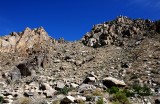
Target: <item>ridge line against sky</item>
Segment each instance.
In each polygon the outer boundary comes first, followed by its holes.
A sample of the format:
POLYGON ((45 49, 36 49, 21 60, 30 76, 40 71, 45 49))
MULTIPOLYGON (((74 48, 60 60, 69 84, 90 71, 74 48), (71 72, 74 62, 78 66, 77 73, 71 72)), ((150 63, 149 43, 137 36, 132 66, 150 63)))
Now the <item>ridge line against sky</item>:
POLYGON ((160 0, 114 0, 110 1, 104 0, 81 0, 77 1, 73 0, 39 0, 41 1, 34 0, 30 0, 26 1, 22 0, 1 0, 0 3, 0 36, 8 34, 14 31, 17 32, 23 31, 26 27, 35 28, 37 28, 41 26, 47 31, 50 36, 57 39, 61 37, 64 37, 64 39, 69 40, 77 40, 81 39, 83 35, 91 29, 94 24, 97 24, 105 22, 111 20, 115 19, 117 16, 122 15, 127 16, 134 19, 135 18, 142 18, 146 19, 148 18, 152 20, 156 20, 160 19, 160 0))

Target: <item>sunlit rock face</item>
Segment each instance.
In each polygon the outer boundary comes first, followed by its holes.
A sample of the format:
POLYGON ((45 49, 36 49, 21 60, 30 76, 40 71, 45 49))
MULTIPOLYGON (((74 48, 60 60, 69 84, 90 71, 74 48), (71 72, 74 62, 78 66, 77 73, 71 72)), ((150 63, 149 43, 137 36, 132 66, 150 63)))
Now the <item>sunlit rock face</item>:
POLYGON ((52 45, 53 42, 54 44, 54 40, 49 37, 47 33, 43 28, 43 27, 38 28, 31 30, 31 29, 27 27, 23 32, 18 32, 20 33, 13 32, 9 35, 2 37, 0 37, 0 52, 3 53, 13 53, 17 52, 23 54, 29 53, 29 51, 35 51, 33 50, 39 51, 52 45))

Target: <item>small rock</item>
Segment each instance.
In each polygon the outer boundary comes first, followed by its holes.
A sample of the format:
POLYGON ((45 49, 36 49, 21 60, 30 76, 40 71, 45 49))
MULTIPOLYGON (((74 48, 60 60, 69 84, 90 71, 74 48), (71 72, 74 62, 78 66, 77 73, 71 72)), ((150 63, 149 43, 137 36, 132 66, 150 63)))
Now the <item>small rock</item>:
POLYGON ((71 87, 74 88, 76 88, 80 85, 73 83, 71 83, 71 87))
POLYGON ((74 63, 78 66, 79 66, 84 62, 79 60, 78 60, 74 63))
POLYGON ((87 77, 84 81, 83 83, 87 83, 86 84, 90 82, 96 82, 96 81, 95 77, 87 77))
POLYGON ((65 95, 61 94, 60 94, 55 97, 60 100, 61 100, 65 98, 65 95))
POLYGON ((56 88, 61 89, 65 87, 65 84, 62 82, 57 82, 57 84, 56 88))
POLYGON ((24 92, 24 96, 29 97, 34 95, 33 92, 24 92))
POLYGON ((43 83, 40 87, 40 89, 45 90, 52 90, 53 88, 47 83, 43 83))
POLYGON ((81 101, 86 101, 86 97, 77 95, 76 99, 75 97, 76 101, 83 100, 81 101))
POLYGON ((55 58, 54 63, 60 63, 62 61, 58 59, 56 59, 55 58))
POLYGON ((160 104, 160 99, 156 99, 155 102, 155 104, 160 104))
POLYGON ((55 90, 45 90, 44 93, 46 96, 46 98, 52 98, 53 94, 54 96, 55 90))
POLYGON ((66 96, 62 101, 62 103, 65 103, 63 104, 68 103, 74 103, 75 99, 75 97, 71 96, 66 96))
POLYGON ((80 86, 79 87, 78 91, 81 92, 88 90, 92 90, 96 89, 96 87, 92 85, 87 84, 83 84, 80 86))

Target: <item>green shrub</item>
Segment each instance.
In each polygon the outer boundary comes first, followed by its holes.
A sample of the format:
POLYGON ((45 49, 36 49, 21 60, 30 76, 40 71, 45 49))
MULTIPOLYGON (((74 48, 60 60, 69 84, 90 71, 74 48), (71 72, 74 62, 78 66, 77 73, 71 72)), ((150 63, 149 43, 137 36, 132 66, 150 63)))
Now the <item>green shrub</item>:
POLYGON ((0 96, 0 104, 2 104, 4 99, 2 98, 4 97, 0 96))
POLYGON ((139 95, 142 96, 148 96, 152 95, 150 88, 145 85, 143 87, 139 86, 141 85, 135 84, 132 89, 133 89, 133 91, 134 93, 139 95))
POLYGON ((114 94, 120 91, 121 90, 117 87, 110 87, 112 88, 108 88, 107 91, 109 94, 114 94))
POLYGON ((131 97, 134 96, 134 93, 132 92, 128 89, 121 89, 117 87, 112 87, 108 89, 107 88, 107 92, 110 94, 115 94, 119 92, 124 93, 127 97, 131 97))
POLYGON ((58 93, 58 94, 62 94, 67 95, 68 93, 71 89, 66 87, 65 85, 65 87, 59 90, 58 93))
POLYGON ((129 90, 125 89, 121 89, 117 87, 112 87, 108 89, 107 88, 107 92, 110 94, 113 94, 113 97, 111 99, 112 103, 115 104, 130 104, 128 98, 126 97, 131 96, 131 92, 129 90))
POLYGON ((103 98, 101 96, 96 103, 97 104, 104 104, 103 98))
POLYGON ((128 97, 133 97, 134 95, 134 93, 127 89, 125 89, 124 88, 123 93, 126 93, 124 94, 128 97))
POLYGON ((146 86, 141 87, 140 85, 136 84, 134 84, 134 86, 128 89, 121 89, 117 87, 112 87, 108 89, 107 88, 107 92, 110 94, 113 94, 113 98, 112 96, 111 100, 113 103, 114 104, 130 104, 128 98, 126 97, 131 97, 135 95, 136 94, 140 95, 141 96, 148 96, 152 95, 151 92, 150 88, 145 85, 146 86))
POLYGON ((117 103, 119 102, 119 104, 130 104, 130 103, 126 95, 124 94, 126 93, 118 92, 114 94, 112 100, 117 103))

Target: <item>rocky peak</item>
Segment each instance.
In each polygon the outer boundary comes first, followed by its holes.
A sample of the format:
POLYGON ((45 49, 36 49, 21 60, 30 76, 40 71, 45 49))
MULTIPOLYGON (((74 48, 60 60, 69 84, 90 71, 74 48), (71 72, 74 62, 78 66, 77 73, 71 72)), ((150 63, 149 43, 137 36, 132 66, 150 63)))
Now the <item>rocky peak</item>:
POLYGON ((160 30, 159 26, 160 22, 156 21, 154 22, 148 19, 144 20, 145 19, 132 19, 125 16, 118 16, 116 19, 108 22, 105 22, 101 24, 94 25, 90 32, 87 32, 82 39, 82 41, 85 45, 93 47, 98 47, 106 45, 113 45, 120 46, 125 45, 127 44, 126 39, 127 41, 130 39, 137 39, 138 37, 138 40, 143 38, 144 36, 148 36, 151 32, 155 34, 160 30))
POLYGON ((32 31, 28 26, 24 31, 24 33, 27 32, 31 32, 32 31))
POLYGON ((46 46, 51 46, 53 43, 54 39, 51 39, 48 35, 44 28, 42 27, 37 28, 33 29, 33 30, 28 27, 22 32, 13 32, 10 34, 6 36, 0 38, 0 52, 5 53, 12 53, 10 52, 15 53, 16 52, 23 54, 29 53, 27 52, 29 51, 37 50, 36 51, 43 49, 48 47, 46 46))

